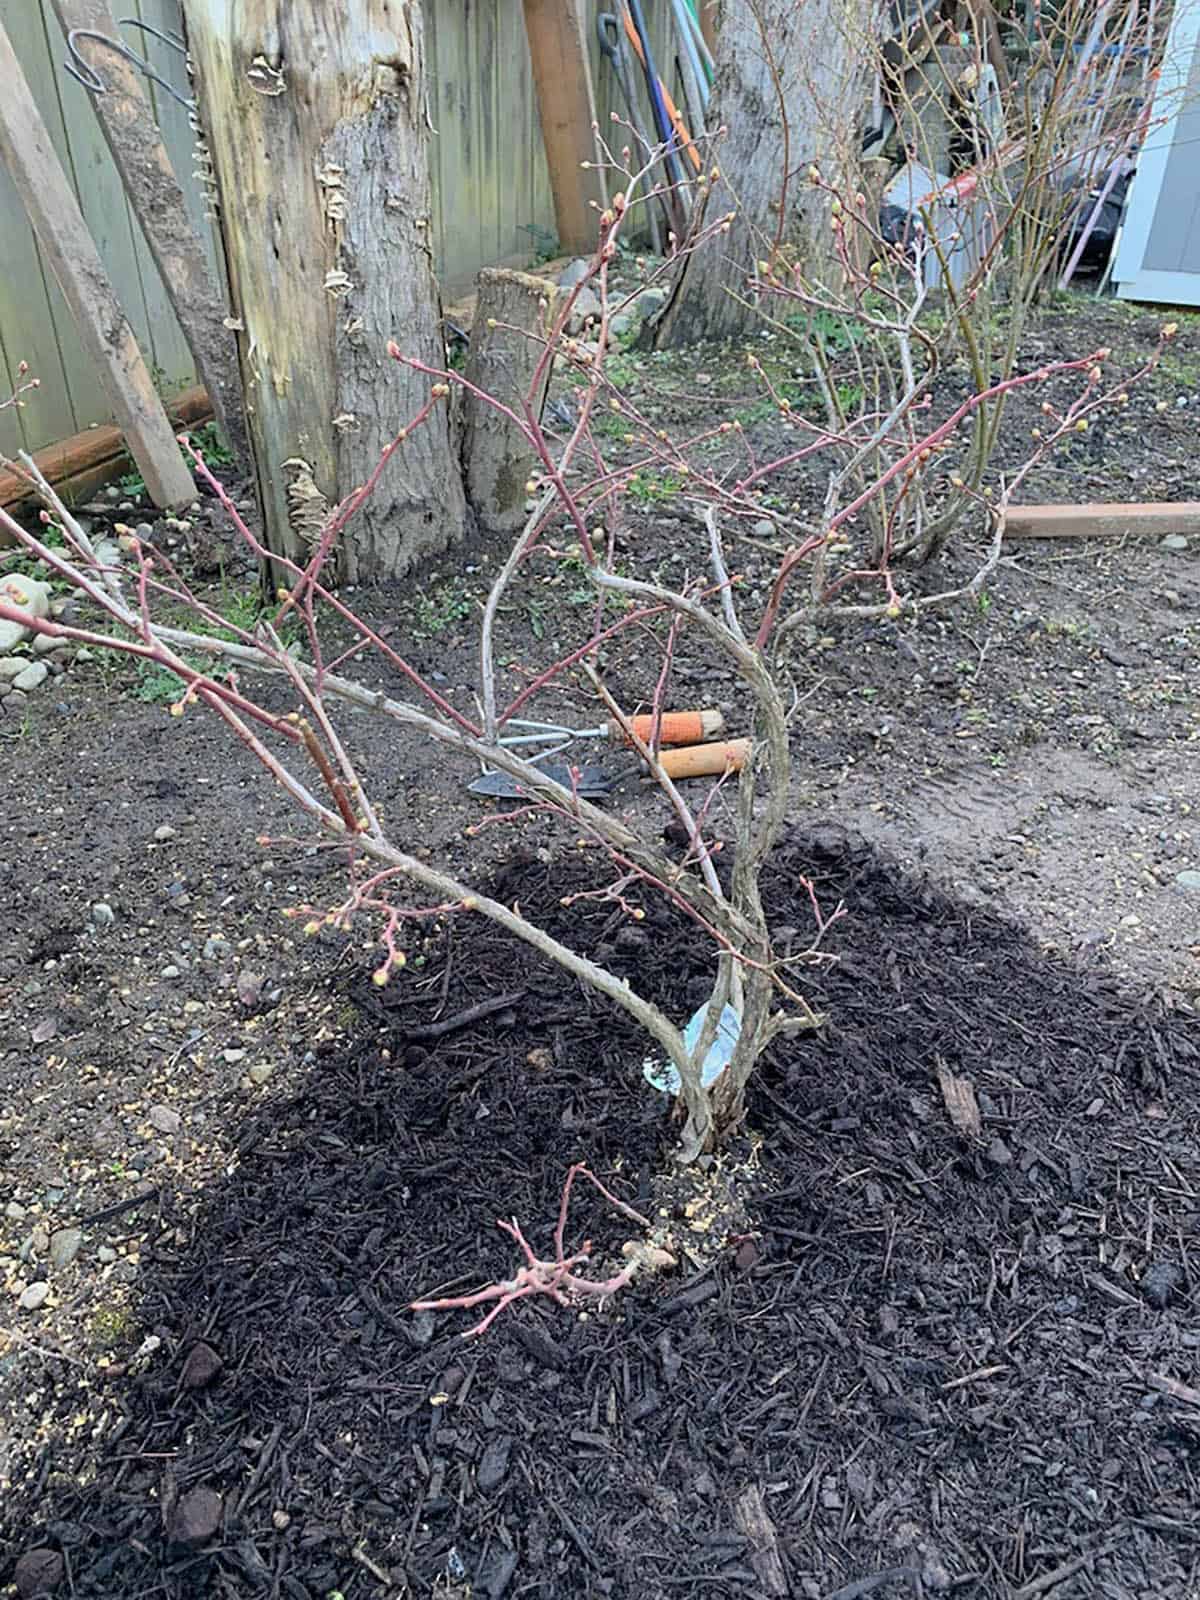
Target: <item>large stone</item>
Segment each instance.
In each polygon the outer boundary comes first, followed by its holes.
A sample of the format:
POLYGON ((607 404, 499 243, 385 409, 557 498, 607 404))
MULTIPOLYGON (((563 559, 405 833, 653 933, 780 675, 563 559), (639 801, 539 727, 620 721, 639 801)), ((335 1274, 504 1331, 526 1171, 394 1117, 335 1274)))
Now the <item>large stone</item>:
POLYGON ((65 648, 69 641, 60 637, 42 633, 38 633, 33 640, 32 647, 34 654, 39 656, 48 655, 65 648))
POLYGON ((568 291, 583 281, 587 277, 589 269, 589 262, 584 258, 578 258, 573 261, 561 272, 557 281, 560 289, 568 291))
MULTIPOLYGON (((50 590, 47 584, 20 573, 11 573, 0 579, 0 600, 38 620, 49 615, 50 590)), ((7 654, 28 638, 32 630, 24 622, 0 618, 0 655, 7 654)))
POLYGON ((1200 871, 1189 869, 1180 872, 1176 875, 1175 882, 1179 888, 1189 891, 1200 891, 1200 871))
POLYGON ((44 661, 36 660, 29 662, 23 671, 12 680, 14 688, 20 691, 29 692, 39 688, 49 674, 48 666, 44 661))
POLYGON ((27 656, 6 656, 0 658, 0 678, 6 681, 13 680, 26 670, 31 663, 27 656))

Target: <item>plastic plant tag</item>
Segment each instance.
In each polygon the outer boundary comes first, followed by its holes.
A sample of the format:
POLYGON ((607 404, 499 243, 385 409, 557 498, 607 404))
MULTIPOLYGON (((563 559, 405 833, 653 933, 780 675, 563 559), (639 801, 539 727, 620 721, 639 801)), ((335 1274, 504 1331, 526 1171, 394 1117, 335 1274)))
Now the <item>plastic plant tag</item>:
MULTIPOLYGON (((701 1081, 704 1088, 710 1087, 730 1063, 741 1030, 741 1016, 728 1002, 723 1008, 716 1033, 702 1067, 701 1081)), ((647 1082, 662 1093, 674 1096, 680 1093, 681 1081, 677 1068, 670 1062, 646 1061, 643 1068, 643 1074, 647 1082)), ((683 1033, 684 1044, 690 1053, 694 1051, 700 1039, 710 1006, 706 1005, 696 1011, 683 1033)))

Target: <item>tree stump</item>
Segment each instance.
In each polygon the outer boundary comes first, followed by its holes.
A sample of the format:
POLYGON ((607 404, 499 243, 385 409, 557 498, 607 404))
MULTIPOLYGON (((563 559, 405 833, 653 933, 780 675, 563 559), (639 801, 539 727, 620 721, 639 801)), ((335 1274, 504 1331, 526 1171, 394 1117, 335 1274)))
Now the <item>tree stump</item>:
MULTIPOLYGON (((521 417, 527 403, 534 418, 541 418, 552 362, 546 361, 535 393, 530 392, 544 348, 556 291, 554 286, 530 274, 499 268, 485 268, 478 274, 478 299, 465 372, 469 385, 506 403, 521 417)), ((526 439, 508 418, 467 390, 464 394, 462 459, 465 494, 482 530, 505 535, 516 532, 525 521, 526 486, 536 458, 526 439)))

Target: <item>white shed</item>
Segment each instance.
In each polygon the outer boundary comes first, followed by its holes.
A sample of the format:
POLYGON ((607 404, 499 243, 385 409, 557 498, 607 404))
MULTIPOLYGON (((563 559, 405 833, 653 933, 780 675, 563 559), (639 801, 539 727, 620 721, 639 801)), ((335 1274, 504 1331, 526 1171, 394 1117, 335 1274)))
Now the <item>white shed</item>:
POLYGON ((1127 211, 1112 273, 1118 296, 1129 300, 1200 306, 1200 0, 1177 0, 1147 134, 1130 189, 1127 211))

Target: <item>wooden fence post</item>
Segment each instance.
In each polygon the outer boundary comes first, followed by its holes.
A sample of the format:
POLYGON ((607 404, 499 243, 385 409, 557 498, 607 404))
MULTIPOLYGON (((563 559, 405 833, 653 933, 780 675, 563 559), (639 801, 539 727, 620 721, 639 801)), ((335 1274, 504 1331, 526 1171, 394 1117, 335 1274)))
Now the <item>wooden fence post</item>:
MULTIPOLYGON (((123 56, 92 39, 79 39, 77 48, 105 88, 91 97, 97 118, 129 198, 139 220, 218 423, 234 456, 245 466, 250 462, 236 340, 225 324, 227 311, 206 267, 203 244, 191 224, 184 197, 137 70, 123 56)), ((119 39, 110 0, 52 0, 64 34, 81 28, 119 39)))
POLYGON ((600 168, 595 131, 596 109, 585 24, 578 0, 523 0, 525 22, 554 204, 560 249, 569 254, 591 254, 597 243, 598 217, 590 202, 594 201, 601 209, 606 203, 606 185, 600 168))
POLYGON ((0 150, 48 262, 73 316, 82 346, 95 364, 116 418, 155 505, 170 509, 193 500, 195 487, 129 323, 115 295, 76 198, 56 154, 6 30, 0 22, 0 150))

